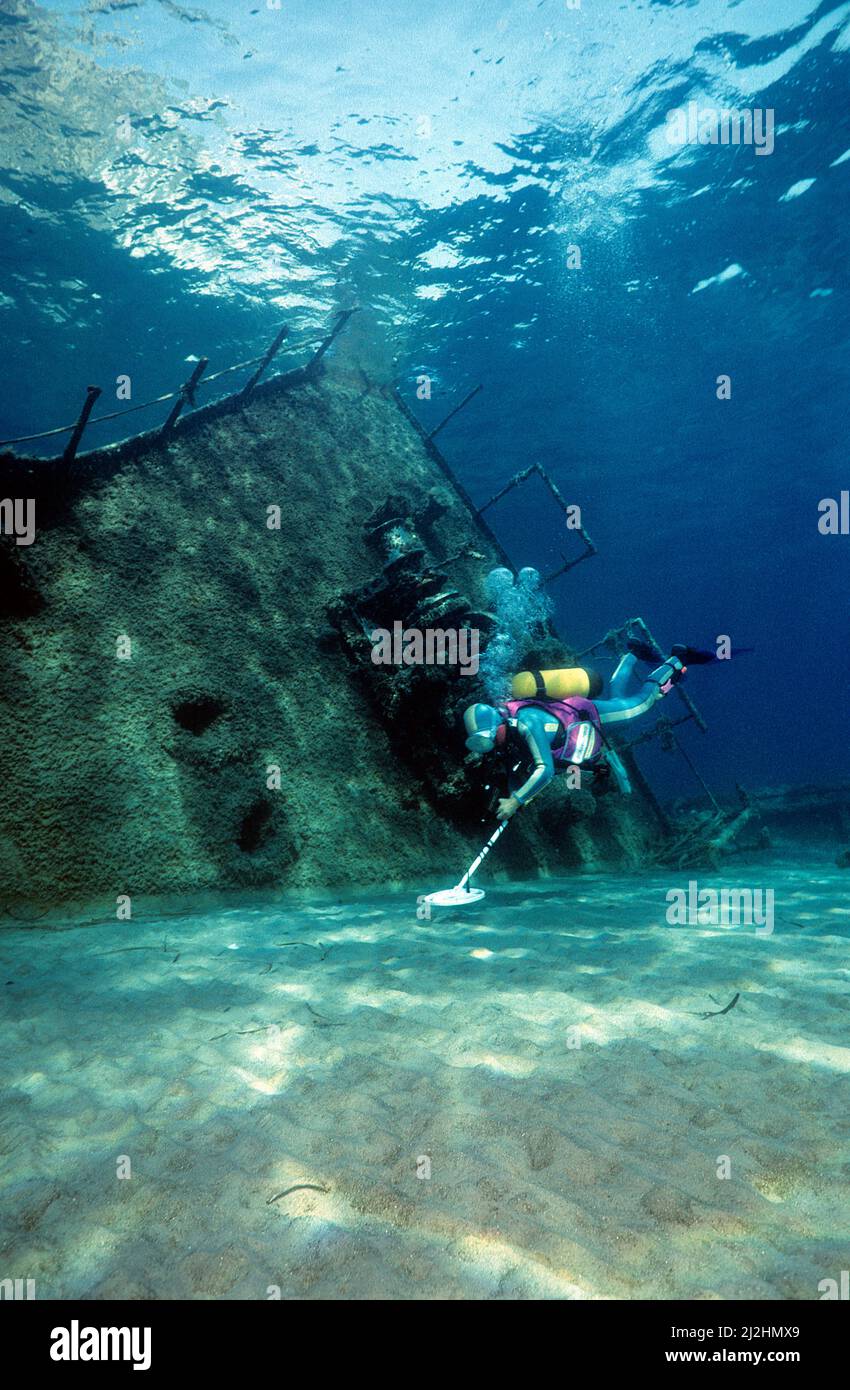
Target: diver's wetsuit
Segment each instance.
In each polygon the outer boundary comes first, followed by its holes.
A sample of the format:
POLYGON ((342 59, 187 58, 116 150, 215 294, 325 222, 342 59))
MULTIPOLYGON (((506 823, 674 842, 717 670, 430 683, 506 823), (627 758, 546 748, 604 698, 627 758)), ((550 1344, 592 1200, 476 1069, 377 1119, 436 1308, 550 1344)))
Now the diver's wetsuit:
MULTIPOLYGON (((610 680, 611 698, 593 701, 603 726, 637 717, 646 712, 666 692, 662 689, 682 668, 682 663, 672 657, 638 683, 630 695, 626 693, 630 685, 634 686, 634 669, 638 658, 630 652, 623 656, 610 680)), ((545 708, 527 705, 518 714, 516 728, 527 746, 534 763, 534 769, 524 784, 511 794, 520 805, 525 804, 551 781, 556 772, 551 748, 562 736, 561 726, 551 727, 556 722, 545 708)), ((631 789, 625 769, 617 754, 609 746, 606 757, 621 791, 628 793, 631 789)))

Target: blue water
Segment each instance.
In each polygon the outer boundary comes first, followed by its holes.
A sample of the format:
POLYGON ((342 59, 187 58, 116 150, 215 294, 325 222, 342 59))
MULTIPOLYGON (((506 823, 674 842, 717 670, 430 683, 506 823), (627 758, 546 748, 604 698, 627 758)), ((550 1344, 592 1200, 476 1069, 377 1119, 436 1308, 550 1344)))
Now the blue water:
MULTIPOLYGON (((102 384, 107 411, 118 374, 129 373, 136 401, 173 389, 203 352, 216 368, 261 352, 283 319, 293 328, 288 362, 300 360, 339 307, 363 304, 356 351, 377 380, 393 379, 429 426, 480 381, 485 389, 440 437, 446 455, 476 500, 483 502, 517 470, 539 459, 582 513, 600 554, 551 587, 561 625, 580 646, 639 612, 662 640, 709 644, 722 632, 757 652, 729 667, 694 673, 689 686, 711 728, 684 736, 701 769, 718 788, 847 776, 848 537, 819 535, 817 502, 850 485, 845 436, 848 402, 847 188, 850 171, 847 94, 850 6, 800 0, 619 3, 506 0, 498 5, 411 0, 287 0, 282 4, 170 0, 6 0, 0 20, 4 59, 1 310, 6 351, 0 436, 18 436, 73 420, 88 382, 102 384), (669 146, 665 113, 689 102, 775 110, 775 150, 760 157, 753 147, 669 146), (435 383, 430 402, 414 397, 419 373, 435 383), (731 400, 715 398, 719 374, 732 377, 731 400), (581 248, 581 269, 568 268, 568 246, 581 248)), ((564 545, 558 516, 533 487, 491 518, 516 563, 556 569, 564 545)), ((651 749, 645 761, 662 792, 698 792, 683 764, 651 749)), ((121 437, 106 424, 90 431, 92 444, 121 437)), ((140 412, 133 429, 156 423, 140 412)))

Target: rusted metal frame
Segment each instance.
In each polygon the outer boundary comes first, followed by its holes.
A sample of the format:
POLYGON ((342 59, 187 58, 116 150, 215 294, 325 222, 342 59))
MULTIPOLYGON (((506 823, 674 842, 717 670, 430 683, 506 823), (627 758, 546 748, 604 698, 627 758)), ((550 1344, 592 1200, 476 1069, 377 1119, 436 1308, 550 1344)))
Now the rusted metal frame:
MULTIPOLYGON (((675 690, 680 700, 688 710, 702 732, 708 731, 706 723, 694 702, 682 687, 680 683, 676 683, 675 690)), ((648 641, 656 650, 661 651, 661 648, 646 624, 642 618, 638 617, 632 621, 631 626, 639 627, 648 641)))
POLYGON ((279 350, 283 342, 289 333, 289 325, 283 325, 278 332, 262 359, 256 370, 242 389, 238 394, 238 399, 243 401, 248 398, 271 362, 279 350))
POLYGON ((358 307, 340 311, 335 324, 330 333, 325 337, 304 369, 307 374, 312 373, 332 344, 354 314, 358 311, 358 307))
POLYGON ((686 750, 671 729, 670 736, 674 745, 686 763, 693 775, 700 784, 716 811, 721 811, 720 805, 710 788, 693 762, 686 750))
POLYGON ((428 454, 437 465, 453 489, 487 537, 503 565, 516 575, 515 566, 502 545, 487 523, 480 515, 472 498, 457 478, 439 448, 403 399, 397 387, 393 387, 392 394, 396 404, 404 416, 418 434, 428 454))
MULTIPOLYGON (((191 376, 174 396, 168 395, 96 418, 91 424, 111 420, 174 398, 175 403, 162 427, 156 432, 161 439, 171 433, 187 402, 195 406, 195 391, 208 364, 208 358, 202 358, 197 364, 191 376)), ((63 461, 67 466, 74 460, 93 407, 102 392, 100 387, 88 386, 87 396, 76 424, 4 441, 4 444, 14 444, 69 433, 70 438, 62 456, 63 461)), ((248 399, 289 333, 288 325, 283 325, 262 358, 254 359, 259 365, 242 390, 227 399, 235 403, 248 399)), ((308 363, 295 374, 302 380, 315 367, 353 314, 357 312, 357 308, 341 312, 331 332, 326 337, 308 363)), ((251 363, 243 363, 219 372, 208 378, 209 382, 251 363)))
MULTIPOLYGON (((719 803, 673 730, 686 723, 694 721, 703 733, 707 731, 706 723, 694 702, 678 682, 674 688, 687 713, 681 718, 674 721, 664 715, 648 730, 640 734, 622 746, 624 751, 630 751, 639 745, 668 732, 672 741, 714 807, 719 810, 719 803)), ((661 654, 662 650, 648 626, 640 616, 629 621, 619 628, 610 630, 602 639, 576 655, 575 660, 591 654, 615 639, 620 638, 636 629, 640 630, 648 644, 661 654)))
POLYGON ((102 392, 102 388, 90 385, 87 389, 87 394, 77 421, 62 457, 63 464, 68 467, 74 460, 88 420, 94 405, 102 392))
MULTIPOLYGON (((638 617, 628 621, 619 628, 609 630, 601 640, 574 654, 577 661, 597 651, 602 647, 610 644, 613 639, 621 638, 636 627, 640 629, 648 643, 660 653, 662 649, 642 618, 638 617)), ((702 732, 707 732, 707 725, 695 703, 679 683, 674 688, 678 697, 688 711, 689 717, 693 719, 702 732)))
POLYGON ((676 720, 672 720, 662 714, 651 727, 620 745, 621 748, 628 750, 651 741, 665 733, 670 731, 693 720, 693 716, 689 712, 676 720))
MULTIPOLYGON (((479 517, 489 508, 500 501, 506 494, 536 474, 541 478, 558 506, 563 512, 565 516, 569 516, 569 506, 559 489, 546 470, 538 461, 519 472, 478 510, 479 517)), ((595 545, 585 527, 581 525, 575 529, 582 538, 585 548, 582 554, 570 561, 562 551, 563 565, 543 578, 543 583, 548 584, 564 574, 586 559, 598 553, 595 545)))
POLYGON ((453 408, 435 428, 427 434, 428 439, 433 441, 436 436, 449 422, 455 416, 483 389, 483 384, 479 384, 470 391, 457 406, 453 408))
POLYGON ((176 400, 167 418, 159 432, 159 439, 167 438, 171 433, 184 407, 188 403, 195 406, 195 392, 200 379, 208 364, 209 358, 202 357, 196 364, 192 374, 180 389, 176 400))

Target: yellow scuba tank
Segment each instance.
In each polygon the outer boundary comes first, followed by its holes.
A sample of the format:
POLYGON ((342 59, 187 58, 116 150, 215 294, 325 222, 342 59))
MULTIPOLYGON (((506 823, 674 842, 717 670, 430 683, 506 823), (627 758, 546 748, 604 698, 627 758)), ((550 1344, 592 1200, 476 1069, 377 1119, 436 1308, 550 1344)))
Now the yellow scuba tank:
POLYGON ((551 670, 528 670, 517 673, 512 679, 511 699, 563 699, 572 696, 593 699, 601 693, 603 686, 602 678, 597 672, 580 667, 551 670))

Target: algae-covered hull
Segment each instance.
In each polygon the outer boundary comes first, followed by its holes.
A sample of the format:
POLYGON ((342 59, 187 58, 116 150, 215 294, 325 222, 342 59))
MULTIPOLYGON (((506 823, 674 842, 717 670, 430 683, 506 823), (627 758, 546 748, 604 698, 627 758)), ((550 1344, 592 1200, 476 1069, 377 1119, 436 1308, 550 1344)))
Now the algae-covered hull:
MULTIPOLYGON (((60 902, 120 895, 244 887, 420 882, 427 888, 460 870, 486 825, 486 807, 460 794, 464 752, 455 714, 476 683, 458 667, 425 672, 430 685, 407 686, 407 709, 393 723, 397 670, 374 671, 340 616, 362 614, 351 595, 382 593, 386 620, 393 616, 386 555, 376 548, 374 518, 389 499, 419 517, 431 574, 468 614, 485 606, 482 578, 503 556, 438 457, 389 395, 340 377, 304 371, 270 381, 243 404, 230 402, 195 412, 166 441, 152 434, 77 458, 72 465, 6 458, 7 484, 36 501, 37 542, 29 547, 5 545, 0 722, 7 767, 0 789, 0 864, 7 902, 60 902), (427 722, 410 719, 416 700, 430 708, 427 722)), ((611 810, 586 798, 580 817, 562 788, 552 786, 544 816, 531 807, 500 851, 500 871, 550 871, 595 862, 630 863, 657 827, 639 796, 611 810)))

